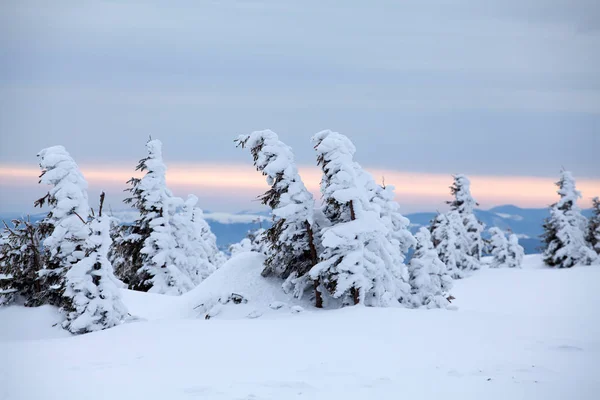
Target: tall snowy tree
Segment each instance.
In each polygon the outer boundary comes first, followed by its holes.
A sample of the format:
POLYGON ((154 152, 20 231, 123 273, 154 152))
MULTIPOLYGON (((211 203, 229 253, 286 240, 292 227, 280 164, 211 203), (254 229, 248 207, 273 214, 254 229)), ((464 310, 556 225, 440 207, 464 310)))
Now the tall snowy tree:
POLYGON ((483 224, 478 220, 474 214, 474 208, 478 205, 471 195, 470 185, 470 181, 465 175, 459 174, 454 176, 454 183, 450 188, 455 200, 446 202, 450 205, 450 210, 458 212, 467 231, 466 241, 467 239, 467 250, 468 254, 478 260, 480 260, 483 247, 482 233, 484 228, 483 224))
POLYGON ((217 247, 217 239, 215 235, 212 231, 207 221, 205 220, 203 210, 196 206, 193 210, 192 221, 196 228, 196 230, 199 234, 200 241, 207 255, 209 261, 215 269, 217 269, 228 260, 223 252, 217 247))
POLYGON ((66 285, 64 296, 70 299, 65 308, 67 315, 67 320, 63 323, 63 327, 73 333, 80 334, 110 328, 119 324, 127 316, 127 310, 121 299, 119 288, 123 285, 114 275, 112 266, 107 257, 111 244, 110 231, 110 218, 101 214, 104 200, 104 193, 102 193, 98 215, 93 217, 88 223, 89 235, 84 245, 85 256, 68 270, 66 274, 66 285))
MULTIPOLYGON (((280 141, 276 133, 269 130, 256 131, 249 135, 238 136, 236 143, 243 148, 248 147, 251 153, 257 170, 267 177, 267 183, 272 187, 260 197, 261 201, 272 209, 273 224, 266 232, 266 239, 268 243, 268 251, 262 276, 274 275, 284 279, 292 278, 304 287, 307 279, 303 279, 311 268, 317 263, 317 246, 313 226, 313 219, 314 201, 312 195, 306 188, 299 175, 291 148, 280 141)), ((320 294, 316 289, 316 306, 321 307, 320 294)))
POLYGON ((432 222, 430 229, 432 240, 441 260, 446 266, 453 279, 460 279, 464 277, 471 271, 479 269, 479 261, 469 253, 469 244, 468 235, 461 216, 458 211, 451 211, 445 214, 439 214, 432 222))
POLYGON ((132 195, 124 201, 138 210, 139 216, 131 226, 126 227, 116 242, 112 256, 115 263, 115 269, 118 277, 135 290, 174 295, 181 294, 189 290, 194 286, 190 279, 175 265, 174 254, 177 244, 171 222, 172 218, 181 200, 174 197, 166 185, 166 167, 162 159, 162 143, 158 140, 150 140, 145 144, 149 155, 139 161, 135 171, 147 172, 143 178, 132 178, 127 182, 132 186, 126 190, 132 195))
POLYGON ((509 257, 508 250, 508 241, 504 232, 500 228, 496 227, 489 228, 490 238, 490 252, 492 256, 492 261, 490 265, 491 268, 497 268, 507 266, 507 262, 509 257))
POLYGON ((524 256, 524 249, 519 243, 517 235, 511 233, 508 238, 508 253, 507 266, 510 268, 522 268, 522 264, 524 256))
POLYGON ((438 308, 446 308, 449 304, 448 296, 453 284, 452 279, 447 270, 446 266, 439 258, 437 252, 433 246, 431 235, 427 228, 421 227, 416 236, 417 243, 415 251, 408 266, 410 276, 411 294, 411 305, 415 307, 438 308))
POLYGON ((31 305, 39 290, 38 273, 44 266, 44 252, 40 250, 43 238, 37 225, 32 223, 29 218, 11 221, 14 226, 10 227, 4 222, 4 230, 0 238, 0 305, 11 304, 20 297, 26 306, 31 305))
POLYGON ((32 300, 31 305, 51 304, 59 307, 70 308, 70 298, 64 296, 66 285, 65 278, 68 271, 85 256, 85 243, 89 235, 86 223, 89 215, 89 209, 87 191, 87 184, 77 165, 63 146, 54 146, 42 150, 38 155, 41 170, 40 183, 53 186, 47 195, 36 201, 35 205, 41 207, 45 204, 50 205, 50 212, 40 223, 40 228, 46 237, 43 242, 43 247, 46 254, 46 266, 38 273, 40 289, 32 300))
POLYGON ((587 234, 587 240, 592 249, 594 249, 596 253, 600 255, 600 200, 597 196, 593 200, 593 214, 589 221, 588 229, 587 234))
POLYGON ((397 304, 405 289, 407 283, 402 281, 389 253, 390 245, 388 238, 389 232, 382 220, 380 206, 373 202, 368 189, 367 178, 371 179, 353 159, 355 147, 347 137, 336 132, 322 131, 313 137, 318 163, 323 172, 321 187, 324 202, 323 213, 330 222, 330 226, 323 229, 322 236, 323 251, 318 264, 311 269, 310 275, 313 280, 318 280, 325 292, 334 299, 340 299, 342 304, 354 304, 363 303, 370 306, 385 306, 397 304))
POLYGON ((561 199, 550 208, 550 217, 544 222, 544 232, 542 236, 545 246, 543 257, 544 261, 548 266, 560 268, 570 268, 577 264, 590 264, 598 257, 585 241, 585 234, 587 227, 587 221, 577 204, 577 200, 581 197, 581 193, 577 190, 575 181, 570 171, 562 170, 560 179, 556 184, 559 188, 558 193, 561 199))

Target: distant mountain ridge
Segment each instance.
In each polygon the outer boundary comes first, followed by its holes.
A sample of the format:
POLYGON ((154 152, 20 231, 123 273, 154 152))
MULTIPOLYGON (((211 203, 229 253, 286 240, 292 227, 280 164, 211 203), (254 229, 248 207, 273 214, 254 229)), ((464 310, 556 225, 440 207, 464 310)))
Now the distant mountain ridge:
MULTIPOLYGON (((503 205, 487 210, 475 210, 476 217, 486 225, 486 229, 494 226, 506 231, 510 230, 519 236, 520 242, 525 249, 526 254, 538 253, 541 243, 540 236, 543 231, 542 225, 545 218, 549 216, 549 209, 522 208, 512 205, 503 205)), ((205 211, 204 215, 213 232, 217 237, 217 243, 221 249, 227 249, 230 244, 238 242, 244 238, 248 231, 254 230, 262 226, 266 228, 270 225, 270 215, 268 211, 253 212, 249 211, 244 211, 236 213, 226 213, 205 211)), ((405 215, 411 221, 411 231, 415 232, 422 226, 428 226, 430 222, 438 213, 432 212, 423 212, 405 215)), ((122 210, 112 213, 124 223, 131 223, 136 217, 136 212, 132 210, 122 210)), ((9 221, 16 218, 20 218, 25 214, 19 213, 0 213, 0 220, 9 221)), ((31 214, 32 221, 36 222, 42 219, 46 213, 31 214)), ((587 209, 582 212, 588 219, 592 214, 592 209, 587 209)))

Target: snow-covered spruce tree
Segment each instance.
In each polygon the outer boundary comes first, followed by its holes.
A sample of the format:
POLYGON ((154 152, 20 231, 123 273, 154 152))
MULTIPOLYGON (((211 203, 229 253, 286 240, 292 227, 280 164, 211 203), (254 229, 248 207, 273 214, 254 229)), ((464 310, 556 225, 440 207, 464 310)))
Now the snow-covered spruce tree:
MULTIPOLYGON (((237 138, 236 143, 243 148, 249 148, 254 160, 257 170, 267 177, 267 183, 272 187, 260 197, 261 201, 272 209, 273 224, 266 232, 266 238, 268 245, 267 257, 262 276, 274 275, 281 278, 293 280, 302 287, 296 292, 301 294, 307 282, 306 275, 311 268, 318 262, 317 247, 313 230, 313 217, 314 201, 312 195, 306 188, 299 175, 291 148, 280 141, 276 133, 268 130, 254 132, 249 135, 242 135, 237 138)), ((317 307, 321 306, 318 289, 316 291, 317 307)))
POLYGON ((560 179, 556 184, 559 188, 558 193, 561 199, 550 208, 550 217, 544 222, 544 232, 542 236, 545 247, 543 258, 546 265, 559 268, 570 268, 577 264, 590 264, 596 259, 597 255, 585 241, 585 232, 587 228, 587 221, 577 205, 577 200, 581 197, 581 193, 577 190, 574 178, 569 171, 562 170, 560 179))
POLYGON ((593 200, 593 214, 590 219, 589 222, 587 234, 587 241, 592 249, 594 249, 596 253, 600 255, 600 199, 596 196, 593 200))
POLYGON ((131 196, 123 201, 138 210, 139 216, 132 225, 124 227, 124 231, 114 245, 113 258, 117 275, 130 289, 172 295, 182 294, 194 286, 190 279, 175 266, 173 252, 177 245, 171 223, 171 219, 182 200, 174 197, 166 185, 166 167, 162 159, 162 143, 158 140, 150 140, 145 144, 149 155, 139 161, 135 171, 147 171, 143 178, 132 178, 127 182, 132 186, 127 189, 131 196))
POLYGON ((368 176, 353 159, 355 147, 347 137, 336 132, 322 131, 313 137, 318 163, 323 172, 321 187, 324 203, 323 212, 332 225, 322 230, 322 242, 323 250, 318 264, 311 269, 310 275, 313 280, 318 280, 322 291, 334 299, 340 299, 342 305, 363 303, 369 306, 385 306, 398 304, 398 298, 402 296, 404 282, 400 279, 389 252, 388 230, 380 217, 380 207, 372 201, 364 178, 368 176))
POLYGON ((467 237, 467 232, 460 214, 456 211, 451 211, 445 214, 439 214, 432 222, 430 229, 434 246, 438 252, 439 257, 446 266, 453 279, 460 279, 466 276, 468 272, 479 268, 479 262, 472 256, 468 253, 469 245, 467 237))
POLYGON ((524 249, 519 243, 518 238, 516 234, 510 234, 508 238, 508 253, 507 266, 510 268, 522 268, 522 264, 524 255, 524 249))
POLYGON ((409 275, 407 267, 405 263, 406 253, 416 245, 416 241, 409 229, 410 221, 400 213, 400 206, 395 200, 394 186, 384 184, 382 186, 375 183, 370 174, 364 172, 363 176, 366 181, 365 186, 369 192, 370 202, 379 209, 379 216, 381 221, 388 230, 387 236, 387 241, 379 241, 381 248, 380 253, 392 269, 398 280, 399 295, 397 298, 403 303, 409 305, 411 296, 410 292, 409 275))
POLYGON ((64 295, 66 284, 66 275, 73 265, 80 261, 85 255, 85 243, 89 235, 88 228, 86 224, 89 213, 87 189, 87 184, 77 165, 63 146, 53 146, 38 152, 39 164, 42 170, 40 177, 40 183, 53 186, 48 194, 35 202, 35 206, 41 207, 46 204, 50 205, 50 210, 47 216, 40 222, 39 227, 46 237, 43 242, 43 247, 46 254, 46 261, 45 268, 38 272, 39 278, 39 287, 30 303, 33 307, 43 304, 50 304, 67 309, 71 307, 72 298, 64 295))
POLYGON ((417 243, 415 251, 408 266, 410 276, 411 294, 411 299, 410 303, 414 307, 439 308, 446 308, 449 304, 448 296, 453 284, 452 279, 448 272, 445 264, 440 260, 436 250, 433 246, 431 235, 427 228, 423 227, 416 234, 417 243))
POLYGON ((28 217, 24 220, 12 220, 13 228, 4 223, 4 230, 0 238, 0 305, 8 305, 20 298, 26 306, 31 305, 31 301, 39 290, 38 285, 38 272, 44 268, 44 254, 41 250, 41 243, 43 239, 37 225, 32 223, 28 217))
POLYGON ((195 213, 198 197, 191 195, 187 199, 182 205, 180 211, 172 214, 171 224, 177 245, 173 250, 175 266, 190 278, 194 286, 196 286, 210 275, 217 268, 210 263, 207 250, 211 247, 203 242, 202 231, 204 227, 205 221, 197 219, 203 215, 195 213))
POLYGON ((240 253, 249 252, 254 252, 262 254, 266 256, 268 255, 269 249, 268 243, 266 237, 266 231, 264 228, 260 228, 255 230, 247 232, 247 236, 238 243, 233 244, 228 248, 232 256, 236 255, 240 253))
POLYGON ((496 227, 489 228, 490 238, 490 252, 493 258, 489 268, 497 268, 507 266, 508 262, 509 255, 508 250, 508 241, 504 232, 500 228, 496 227))
POLYGON ((455 200, 446 202, 450 205, 450 210, 458 212, 460 215, 467 232, 467 250, 468 254, 478 260, 480 260, 482 251, 484 246, 482 236, 484 228, 483 224, 478 220, 474 214, 474 208, 478 205, 471 195, 470 186, 470 181, 465 175, 459 174, 454 176, 454 183, 450 188, 455 200))
POLYGON ((123 285, 114 275, 112 266, 107 257, 111 245, 110 230, 110 217, 103 215, 102 210, 104 199, 104 192, 100 198, 100 205, 97 216, 93 216, 88 223, 89 235, 84 245, 85 257, 73 265, 66 274, 66 288, 64 294, 70 300, 64 308, 67 314, 67 319, 63 323, 64 328, 75 334, 81 334, 110 328, 119 324, 127 316, 127 310, 121 299, 119 288, 123 285))
POLYGON ((227 256, 217 247, 217 239, 215 235, 212 231, 207 221, 205 220, 203 212, 198 206, 193 209, 192 221, 196 228, 197 232, 199 232, 200 241, 207 255, 209 261, 216 270, 227 261, 227 256))

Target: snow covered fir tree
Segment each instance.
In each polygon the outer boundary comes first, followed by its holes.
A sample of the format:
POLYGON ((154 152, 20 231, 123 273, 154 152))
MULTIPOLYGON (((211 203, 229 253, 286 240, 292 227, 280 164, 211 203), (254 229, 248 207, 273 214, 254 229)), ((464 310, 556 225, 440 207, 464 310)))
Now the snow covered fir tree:
POLYGON ((30 217, 20 220, 13 220, 11 228, 5 221, 3 233, 0 237, 0 305, 8 305, 20 300, 27 306, 32 305, 39 290, 38 273, 45 266, 45 254, 40 247, 43 240, 39 226, 31 222, 30 217))
POLYGON ((454 182, 450 189, 455 198, 453 201, 447 201, 450 207, 450 211, 456 211, 461 218, 467 233, 466 239, 467 245, 467 254, 477 260, 480 260, 483 248, 483 243, 482 234, 484 227, 482 223, 478 221, 474 213, 474 208, 479 204, 472 198, 470 187, 470 180, 463 174, 454 175, 454 182))
POLYGON ((544 233, 542 237, 545 246, 543 254, 544 261, 549 267, 564 268, 569 268, 579 264, 589 265, 597 259, 597 255, 592 249, 590 244, 586 242, 587 220, 582 214, 577 202, 582 195, 576 188, 576 183, 571 173, 563 169, 559 180, 556 184, 560 198, 558 202, 552 205, 550 209, 550 216, 543 225, 544 233))
POLYGON ((101 330, 118 325, 125 319, 128 313, 126 308, 121 299, 120 289, 123 285, 114 275, 113 268, 107 256, 112 242, 110 235, 110 218, 103 214, 104 193, 102 193, 97 215, 93 215, 87 224, 89 232, 87 239, 83 246, 86 255, 71 267, 66 274, 65 296, 71 299, 64 307, 67 314, 67 320, 63 323, 64 327, 73 333, 79 334, 101 330))
POLYGON ((131 195, 124 202, 133 206, 139 213, 139 217, 130 225, 122 227, 111 252, 111 259, 114 263, 117 276, 133 290, 146 291, 163 294, 178 295, 189 291, 210 274, 218 266, 212 263, 222 263, 222 256, 216 247, 216 241, 209 228, 202 218, 202 212, 195 207, 198 198, 193 197, 186 202, 172 194, 166 184, 166 167, 162 158, 162 143, 158 140, 149 140, 146 144, 148 155, 139 161, 135 171, 146 172, 142 178, 132 178, 127 182, 130 186, 127 190, 131 195))
POLYGON ((323 196, 323 213, 330 224, 321 231, 323 249, 319 256, 319 263, 310 270, 310 277, 317 282, 326 302, 338 302, 342 305, 363 303, 369 306, 387 306, 398 304, 399 300, 407 301, 410 294, 410 286, 407 281, 406 264, 393 264, 400 259, 397 254, 400 250, 394 247, 398 241, 390 242, 392 235, 381 218, 381 206, 373 201, 373 192, 368 189, 375 187, 372 177, 361 168, 353 159, 356 149, 347 137, 336 132, 322 131, 313 137, 318 163, 322 170, 321 192, 323 196))
POLYGON ((592 199, 593 203, 593 213, 589 221, 587 233, 587 241, 592 249, 598 254, 600 255, 600 198, 596 197, 592 199))
POLYGON ((11 271, 13 291, 24 298, 25 305, 34 306, 49 304, 60 308, 65 315, 64 327, 74 333, 82 333, 109 328, 119 324, 126 315, 125 306, 121 303, 118 281, 114 278, 112 267, 106 258, 110 244, 108 221, 91 215, 88 203, 87 184, 74 161, 62 145, 43 149, 38 155, 41 170, 40 183, 53 186, 47 195, 36 201, 35 206, 49 205, 50 211, 36 227, 28 221, 16 221, 14 229, 6 228, 9 233, 2 247, 2 265, 8 265, 11 271), (21 244, 20 254, 14 250, 21 244))
POLYGON ((511 234, 507 237, 504 231, 497 227, 493 227, 489 229, 490 236, 490 252, 492 256, 492 260, 490 264, 491 268, 507 267, 512 268, 520 268, 523 260, 524 252, 523 248, 519 245, 518 238, 515 234, 511 234))
MULTIPOLYGON (((239 146, 248 148, 252 154, 257 170, 267 177, 267 183, 272 187, 260 197, 261 202, 272 209, 273 225, 267 229, 264 237, 268 243, 267 254, 263 276, 275 275, 294 284, 299 295, 303 292, 309 281, 307 274, 317 263, 317 239, 315 235, 313 218, 314 202, 312 195, 306 188, 299 175, 291 148, 284 144, 272 130, 256 131, 249 135, 242 135, 235 141, 239 146)), ((315 289, 315 293, 317 308, 322 305, 319 289, 315 289)))
POLYGON ((454 176, 454 183, 450 188, 455 200, 446 202, 451 208, 446 214, 439 214, 431 221, 430 230, 434 246, 437 250, 440 258, 447 266, 450 273, 454 279, 459 279, 480 268, 480 260, 483 248, 483 240, 481 235, 484 228, 474 215, 474 208, 477 204, 471 195, 470 188, 470 180, 465 176, 461 174, 454 176))
POLYGON ((427 228, 421 227, 415 236, 417 242, 415 251, 408 266, 410 277, 411 295, 410 302, 413 307, 440 308, 445 308, 450 304, 449 297, 449 292, 452 288, 453 282, 452 278, 449 274, 446 266, 440 259, 437 252, 434 248, 430 232, 427 228))

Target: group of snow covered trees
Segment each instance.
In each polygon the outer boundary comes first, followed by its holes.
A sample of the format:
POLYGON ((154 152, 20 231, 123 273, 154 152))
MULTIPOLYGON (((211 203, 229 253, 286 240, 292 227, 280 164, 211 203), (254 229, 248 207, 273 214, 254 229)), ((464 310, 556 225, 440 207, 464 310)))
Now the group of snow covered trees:
MULTIPOLYGON (((469 178, 455 174, 448 211, 437 215, 428 227, 423 227, 413 236, 409 230, 409 221, 400 213, 393 186, 379 185, 354 159, 356 148, 346 136, 329 130, 319 132, 312 139, 318 165, 322 170, 320 206, 316 207, 315 200, 300 178, 291 149, 272 131, 267 130, 237 137, 236 145, 250 150, 256 169, 264 175, 270 187, 259 199, 272 210, 273 224, 230 248, 232 254, 254 250, 266 256, 262 276, 281 280, 283 290, 299 298, 308 294, 318 308, 362 304, 369 306, 446 307, 449 303, 453 279, 460 279, 480 268, 482 251, 492 255, 491 267, 520 267, 524 253, 516 235, 492 227, 488 241, 483 239, 484 226, 473 213, 476 203, 471 194, 469 178), (404 258, 411 247, 415 251, 407 265, 404 258)), ((38 155, 41 170, 40 183, 52 186, 48 194, 35 202, 35 206, 49 205, 47 217, 37 224, 16 219, 11 226, 6 223, 0 239, 0 305, 20 301, 26 306, 55 305, 65 314, 64 328, 74 333, 84 333, 116 326, 129 315, 120 297, 120 287, 176 296, 193 289, 224 263, 225 259, 193 194, 186 200, 174 196, 166 184, 166 167, 162 159, 162 144, 156 139, 146 143, 148 155, 139 161, 135 171, 146 173, 142 178, 130 178, 126 202, 138 210, 138 216, 132 224, 122 224, 103 210, 104 193, 96 212, 89 205, 86 182, 76 163, 62 145, 44 149, 38 155)), ((580 194, 570 173, 564 170, 558 183, 560 200, 550 208, 551 214, 544 224, 544 261, 550 266, 562 268, 595 262, 600 252, 600 200, 594 199, 594 214, 588 223, 576 204, 580 194)))
POLYGON ((559 180, 556 184, 559 188, 558 193, 560 197, 559 201, 550 207, 550 216, 545 220, 543 239, 545 246, 543 256, 544 261, 548 266, 560 268, 569 268, 578 264, 589 265, 597 261, 600 257, 600 202, 597 197, 593 199, 593 214, 589 222, 582 214, 577 202, 582 195, 576 188, 575 180, 570 172, 563 170, 559 180))
POLYGON ((267 255, 262 276, 273 276, 281 279, 284 290, 300 297, 307 293, 314 298, 316 307, 336 307, 351 304, 363 304, 370 306, 446 307, 453 279, 463 277, 467 271, 478 269, 483 245, 481 234, 483 227, 473 215, 474 201, 470 194, 468 179, 461 175, 456 176, 452 192, 455 197, 449 213, 438 215, 430 230, 424 228, 414 237, 409 230, 409 222, 399 211, 392 186, 379 185, 354 159, 355 147, 346 136, 328 130, 320 132, 312 138, 318 164, 323 173, 321 182, 322 206, 315 208, 315 201, 300 178, 291 149, 281 141, 273 131, 265 130, 241 136, 236 141, 239 146, 250 150, 257 170, 266 176, 270 189, 259 198, 272 209, 273 225, 245 247, 258 249, 267 255), (416 249, 409 264, 405 265, 406 254, 411 247, 416 249), (262 248, 255 242, 257 238, 267 243, 262 248))
POLYGON ((160 140, 150 140, 147 144, 148 156, 140 161, 137 170, 147 172, 141 179, 133 178, 129 181, 131 197, 127 199, 139 212, 139 218, 129 225, 122 225, 103 211, 104 193, 100 195, 100 204, 96 212, 89 206, 86 181, 75 162, 62 145, 46 148, 38 154, 41 170, 40 183, 52 186, 47 195, 36 201, 35 206, 49 205, 50 211, 39 224, 33 224, 28 220, 14 220, 12 228, 6 224, 0 242, 0 305, 20 300, 27 306, 52 305, 60 308, 65 316, 63 327, 73 333, 84 333, 112 327, 124 320, 128 311, 121 300, 119 288, 127 286, 132 289, 167 294, 181 294, 196 286, 224 262, 225 256, 217 249, 216 240, 196 203, 198 198, 191 196, 185 201, 176 197, 167 189, 165 178, 166 168, 162 160, 160 140))

